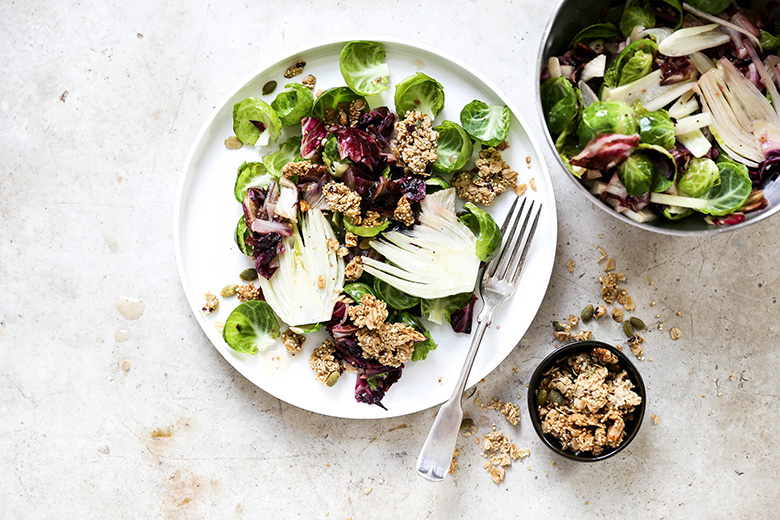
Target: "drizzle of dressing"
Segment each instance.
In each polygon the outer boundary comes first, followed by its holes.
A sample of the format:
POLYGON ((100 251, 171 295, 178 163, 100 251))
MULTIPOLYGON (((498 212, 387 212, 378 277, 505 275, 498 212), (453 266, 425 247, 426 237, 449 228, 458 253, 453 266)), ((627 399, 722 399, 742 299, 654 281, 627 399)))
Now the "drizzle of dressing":
POLYGON ((277 376, 285 373, 291 362, 292 357, 283 346, 276 346, 258 353, 258 363, 263 372, 271 376, 277 376))
POLYGON ((115 303, 117 309, 123 317, 129 320, 136 320, 140 318, 144 311, 144 303, 139 299, 135 299, 123 296, 118 298, 115 303))
POLYGON ((414 60, 413 59, 412 64, 418 69, 416 70, 421 70, 425 67, 425 63, 420 59, 419 58, 414 60))
POLYGON ((127 341, 131 338, 131 334, 127 330, 121 329, 116 332, 115 336, 115 340, 118 342, 123 342, 127 341))

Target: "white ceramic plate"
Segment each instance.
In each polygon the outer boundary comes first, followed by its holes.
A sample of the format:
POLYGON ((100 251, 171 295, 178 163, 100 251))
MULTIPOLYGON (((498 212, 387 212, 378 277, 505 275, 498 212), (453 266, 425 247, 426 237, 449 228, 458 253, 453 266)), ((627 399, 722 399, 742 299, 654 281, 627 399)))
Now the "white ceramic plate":
MULTIPOLYGON (((313 74, 317 79, 315 90, 345 85, 338 66, 338 58, 345 41, 318 45, 290 55, 265 68, 238 86, 216 107, 199 132, 186 160, 175 210, 174 236, 178 265, 185 293, 200 326, 216 348, 232 366, 261 389, 295 406, 326 415, 349 418, 386 418, 420 411, 445 401, 451 393, 470 343, 470 336, 454 333, 448 325, 442 326, 426 323, 439 347, 423 361, 407 363, 401 378, 388 392, 383 401, 387 409, 355 402, 354 395, 355 373, 346 372, 334 387, 327 388, 316 381, 308 364, 309 353, 325 338, 323 332, 310 336, 300 354, 290 357, 280 345, 256 356, 238 354, 228 347, 215 327, 217 321, 224 322, 238 302, 235 298, 223 298, 217 312, 207 316, 201 311, 206 290, 216 294, 227 284, 240 282, 238 272, 252 265, 252 261, 238 250, 233 237, 235 225, 241 214, 241 208, 234 198, 233 191, 237 168, 244 161, 259 161, 261 156, 277 149, 273 144, 263 149, 246 146, 238 150, 227 150, 224 139, 232 134, 232 106, 250 95, 270 102, 286 83, 302 79, 285 80, 283 72, 299 58, 307 60, 304 75, 313 74), (269 80, 276 80, 279 85, 274 93, 263 97, 260 90, 269 80)), ((445 108, 436 118, 435 125, 446 119, 458 122, 462 106, 475 99, 509 106, 513 114, 508 140, 510 147, 503 152, 504 159, 519 173, 518 184, 535 180, 536 191, 528 189, 525 196, 543 203, 543 211, 518 290, 512 299, 497 310, 492 327, 487 332, 471 373, 468 385, 476 383, 499 365, 520 341, 538 310, 549 283, 556 249, 557 221, 552 185, 542 155, 512 103, 481 75, 464 64, 435 50, 413 43, 383 39, 391 74, 391 89, 369 99, 371 107, 386 105, 393 108, 394 85, 419 70, 438 80, 445 89, 445 108)), ((502 222, 515 195, 510 189, 489 208, 497 222, 502 222)), ((279 142, 284 141, 294 130, 288 127, 279 142)))

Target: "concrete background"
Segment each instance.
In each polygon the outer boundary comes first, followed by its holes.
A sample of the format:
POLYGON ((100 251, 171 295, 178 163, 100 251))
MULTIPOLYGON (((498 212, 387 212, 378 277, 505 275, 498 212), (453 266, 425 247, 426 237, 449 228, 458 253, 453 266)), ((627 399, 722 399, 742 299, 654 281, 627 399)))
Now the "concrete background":
MULTIPOLYGON (((394 419, 371 421, 338 420, 299 410, 265 394, 238 375, 211 346, 194 320, 181 288, 173 254, 172 217, 176 186, 189 145, 211 109, 248 72, 294 48, 325 39, 371 34, 408 38, 447 50, 487 75, 516 102, 535 133, 542 133, 533 102, 536 51, 553 3, 522 1, 489 4, 464 0, 445 2, 141 2, 1 2, 0 12, 0 518, 398 518, 408 516, 436 519, 488 517, 679 518, 772 517, 780 497, 775 456, 780 434, 775 425, 780 394, 776 345, 780 319, 777 220, 702 240, 658 236, 617 222, 582 198, 557 167, 552 170, 559 215, 558 255, 545 303, 517 349, 478 388, 481 397, 518 401, 524 413, 517 428, 469 399, 465 406, 484 435, 494 423, 532 454, 512 467, 501 485, 492 483, 473 438, 461 438, 457 472, 443 484, 425 482, 414 474, 414 461, 434 416, 433 409, 394 419), (524 386, 537 362, 554 347, 550 323, 599 300, 597 244, 605 248, 628 278, 626 286, 649 326, 644 361, 638 362, 650 395, 644 425, 632 445, 611 460, 591 465, 564 461, 540 443, 528 421, 524 386), (144 313, 137 321, 124 318, 115 305, 121 297, 141 300, 144 313), (667 330, 679 326, 683 338, 672 342, 667 330), (573 274, 564 264, 574 259, 573 274)), ((617 324, 603 321, 593 328, 597 339, 616 343, 624 339, 617 324)))

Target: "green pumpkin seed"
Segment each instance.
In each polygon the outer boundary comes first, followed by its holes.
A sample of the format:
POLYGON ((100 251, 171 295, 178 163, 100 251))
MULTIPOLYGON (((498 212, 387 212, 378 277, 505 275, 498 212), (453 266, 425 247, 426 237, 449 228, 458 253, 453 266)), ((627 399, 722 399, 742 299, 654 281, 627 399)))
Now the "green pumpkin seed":
POLYGON ((275 90, 277 86, 277 82, 275 80, 271 80, 264 85, 262 89, 262 93, 263 95, 267 95, 271 93, 275 90))
POLYGON ((258 274, 255 268, 247 268, 241 272, 239 276, 241 280, 246 281, 250 281, 258 279, 258 274))
POLYGON ((634 335, 634 329, 632 325, 630 320, 628 321, 624 321, 623 324, 623 330, 626 336, 630 338, 634 335))
POLYGON ((238 286, 234 284, 229 284, 222 288, 220 295, 223 297, 230 297, 235 295, 237 291, 235 290, 239 287, 238 286))
POLYGON ((593 317, 594 313, 594 309, 593 305, 588 305, 582 310, 581 315, 581 319, 586 322, 590 320, 593 317))
POLYGON ((536 402, 538 406, 545 406, 548 402, 548 393, 547 391, 542 389, 537 392, 536 397, 536 402))
POLYGON ((229 137, 225 139, 224 143, 227 149, 239 149, 243 147, 243 142, 239 140, 236 136, 229 136, 229 137))
POLYGON ((333 387, 337 382, 340 376, 340 372, 332 372, 328 377, 326 381, 326 385, 329 387, 333 387))
POLYGON ((467 430, 473 427, 474 423, 473 419, 467 417, 463 419, 461 423, 460 427, 460 431, 467 430))
POLYGON ((645 323, 639 318, 635 317, 631 317, 629 321, 635 330, 641 330, 646 328, 645 323))
POLYGON ((566 399, 561 392, 556 389, 549 390, 549 400, 553 405, 558 406, 566 406, 566 399))
POLYGON ((553 321, 552 324, 555 330, 559 332, 562 332, 566 330, 566 326, 561 323, 562 322, 557 321, 553 321))

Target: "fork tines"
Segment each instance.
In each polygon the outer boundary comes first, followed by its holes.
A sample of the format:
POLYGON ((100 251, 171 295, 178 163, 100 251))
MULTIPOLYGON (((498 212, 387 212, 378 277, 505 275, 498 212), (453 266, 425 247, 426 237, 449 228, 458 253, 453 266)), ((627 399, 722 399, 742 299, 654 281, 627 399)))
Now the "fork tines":
POLYGON ((523 216, 527 199, 523 199, 518 210, 517 205, 518 199, 515 199, 504 223, 501 228, 502 235, 505 239, 501 252, 489 264, 485 272, 486 276, 501 279, 509 279, 512 283, 516 281, 524 263, 532 239, 536 230, 543 204, 539 204, 530 227, 526 233, 534 209, 535 201, 531 201, 522 223, 518 231, 518 223, 523 216), (505 232, 511 221, 511 227, 508 233, 505 232))

